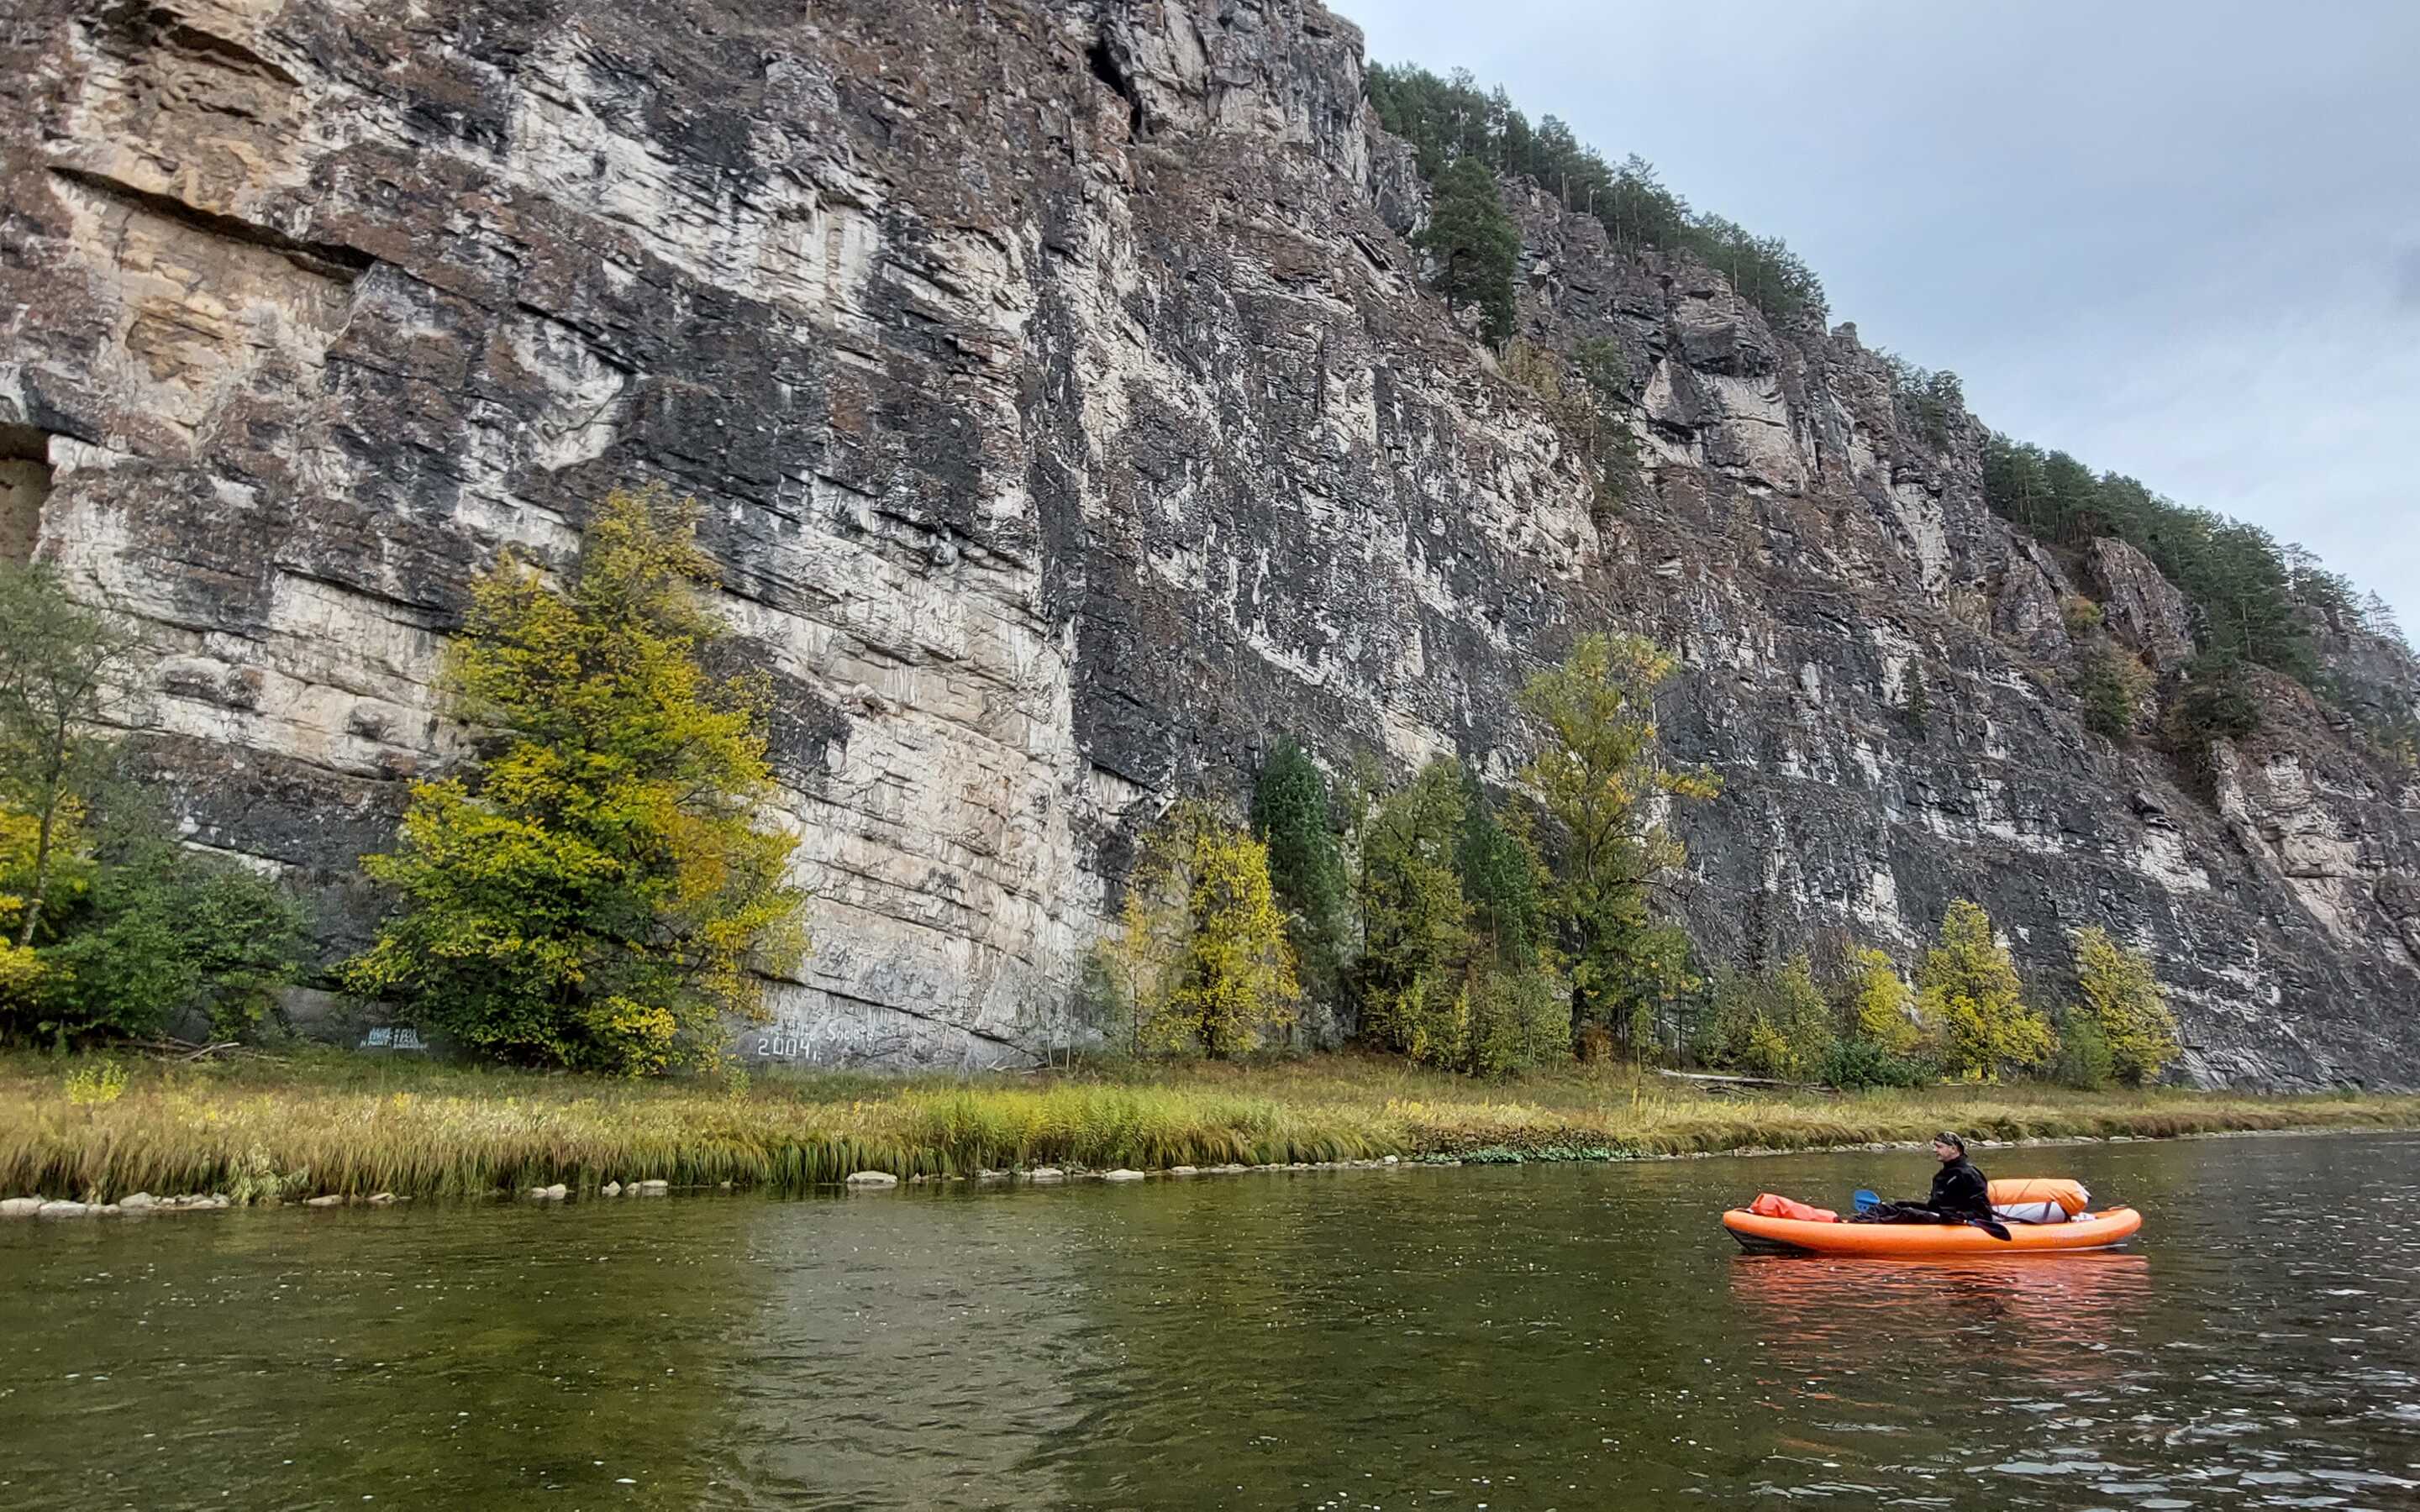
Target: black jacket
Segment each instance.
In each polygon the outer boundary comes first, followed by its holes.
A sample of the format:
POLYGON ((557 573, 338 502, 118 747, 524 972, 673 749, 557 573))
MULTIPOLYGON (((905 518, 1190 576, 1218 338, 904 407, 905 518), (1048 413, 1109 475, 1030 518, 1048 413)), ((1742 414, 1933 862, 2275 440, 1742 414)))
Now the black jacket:
POLYGON ((1959 1158, 1942 1165, 1933 1177, 1931 1196, 1925 1206, 1942 1217, 1991 1217, 1987 1178, 1962 1154, 1959 1158))

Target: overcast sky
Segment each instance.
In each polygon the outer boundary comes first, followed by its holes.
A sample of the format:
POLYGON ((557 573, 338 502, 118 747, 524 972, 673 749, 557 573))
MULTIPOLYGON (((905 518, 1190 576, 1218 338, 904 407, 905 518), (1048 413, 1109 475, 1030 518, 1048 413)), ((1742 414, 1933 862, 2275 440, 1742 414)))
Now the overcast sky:
POLYGON ((1769 0, 1694 6, 1595 0, 1329 0, 1366 30, 1372 58, 1473 70, 1482 87, 1501 82, 1530 119, 1555 113, 1612 160, 1638 151, 1691 203, 1786 239, 1824 279, 1835 320, 1854 320, 1865 342, 1962 375, 1971 407, 1997 429, 2135 476, 2171 498, 2256 521, 2391 599, 2409 633, 2420 638, 2420 0, 2319 0, 2304 7, 2227 0, 1769 0))

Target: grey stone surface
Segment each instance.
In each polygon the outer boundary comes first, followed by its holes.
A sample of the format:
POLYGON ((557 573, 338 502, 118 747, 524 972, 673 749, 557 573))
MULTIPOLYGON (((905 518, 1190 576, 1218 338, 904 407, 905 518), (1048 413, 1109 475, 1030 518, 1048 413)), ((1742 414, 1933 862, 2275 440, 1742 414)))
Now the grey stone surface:
MULTIPOLYGON (((1645 477, 1608 513, 1573 440, 1419 285, 1423 186, 1366 108, 1358 33, 1304 0, 1007 0, 973 7, 844 0, 776 11, 706 0, 423 4, 20 0, 0 40, 0 436, 7 525, 80 594, 142 619, 153 671, 126 717, 194 841, 274 866, 321 901, 333 954, 358 945, 376 911, 355 860, 387 842, 408 782, 460 752, 429 683, 473 573, 507 546, 557 562, 607 486, 658 480, 701 498, 728 612, 778 692, 774 751, 816 907, 817 951, 742 1055, 820 1063, 1019 1065, 1062 1026, 1082 953, 1108 925, 1139 828, 1180 793, 1239 796, 1274 741, 1292 732, 1335 767, 1460 751, 1506 779, 1523 735, 1510 701, 1524 673, 1592 628, 1648 632, 1683 658, 1663 722, 1675 753, 1719 768, 1727 795, 1678 819, 1695 859, 1674 899, 1714 959, 1769 960, 1829 933, 1914 955, 1948 900, 1983 901, 2040 990, 2059 993, 2068 931, 2099 922, 2160 957, 2202 1078, 2264 1086, 2420 1083, 2420 791, 2294 688, 2265 687, 2276 716, 2195 795, 2155 752, 2112 748, 2079 725, 2060 599, 2094 588, 2155 657, 2177 652, 2176 600, 2112 553, 2083 566, 2010 534, 1979 502, 1981 423, 1955 415, 1939 450, 1908 423, 1854 327, 1774 326, 1698 264, 1613 253, 1598 225, 1518 185, 1525 336, 1552 348, 1614 343, 1645 477), (1911 666, 1931 693, 1925 732, 1904 716, 1911 666)), ((2341 625, 2330 645, 2388 689, 2410 671, 2341 625)))

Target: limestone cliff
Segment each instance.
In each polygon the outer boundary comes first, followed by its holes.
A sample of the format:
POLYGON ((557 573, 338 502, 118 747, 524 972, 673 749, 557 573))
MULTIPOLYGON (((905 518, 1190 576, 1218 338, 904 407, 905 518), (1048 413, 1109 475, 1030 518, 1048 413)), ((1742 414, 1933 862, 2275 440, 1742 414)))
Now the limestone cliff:
POLYGON ((1358 34, 1308 0, 935 0, 291 3, 287 0, 20 0, 0 39, 0 548, 54 561, 81 594, 140 618, 159 656, 129 717, 197 842, 272 862, 322 894, 342 942, 365 918, 352 860, 385 842, 407 779, 448 757, 427 683, 473 573, 505 544, 561 553, 587 502, 613 484, 659 479, 704 501, 731 616, 779 686, 778 758, 818 904, 818 953, 750 1052, 796 1058, 989 1064, 1018 1059, 1066 995, 1140 822, 1180 790, 1237 794, 1283 732, 1336 761, 1464 750, 1504 776, 1519 678, 1587 628, 1633 626, 1682 652, 1669 743, 1725 772, 1727 796, 1685 818, 1697 874, 1679 898, 1711 952, 1753 958, 1843 924, 1907 958, 1953 895, 1990 905, 2030 972, 2055 976, 2069 928, 2101 921, 2159 954, 2205 1078, 2259 1084, 2420 1083, 2420 795, 2290 687, 2256 743, 2224 755, 2211 799, 2180 792, 2166 762, 2086 734, 2065 685, 2061 596, 2089 587, 2154 657, 2188 633, 2172 588, 2114 543, 2084 585, 1982 509, 1978 424, 1920 438, 1852 328, 1774 330, 1700 266, 1614 255, 1598 227, 1522 189, 1524 331, 1545 346, 1610 340, 1630 366, 1646 477, 1609 513, 1569 439, 1420 286, 1419 178, 1366 107, 1358 34), (1931 694, 1923 731, 1903 711, 1913 667, 1931 694))

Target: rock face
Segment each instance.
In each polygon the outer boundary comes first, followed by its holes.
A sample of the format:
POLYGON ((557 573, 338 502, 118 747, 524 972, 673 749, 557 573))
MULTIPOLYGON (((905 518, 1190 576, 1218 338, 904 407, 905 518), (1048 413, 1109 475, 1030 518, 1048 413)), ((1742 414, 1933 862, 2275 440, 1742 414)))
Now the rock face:
MULTIPOLYGON (((2066 686, 2063 569, 1982 509, 1977 424, 1920 435, 1852 328, 1776 330, 1700 266, 1616 255, 1599 227, 1521 186, 1525 332, 1550 347, 1610 341, 1635 399, 1646 476, 1610 514, 1573 442, 1419 285, 1422 186, 1364 101, 1359 35, 1309 0, 738 3, 173 0, 135 7, 21 0, 0 39, 0 550, 54 561, 81 594, 140 618, 159 658, 130 720, 196 842, 271 862, 323 896, 341 950, 373 917, 353 860, 387 842, 408 782, 455 751, 428 684, 473 574, 506 546, 558 558, 607 486, 659 480, 705 502, 729 614, 778 687, 777 759, 816 904, 817 952, 743 1053, 819 1062, 1016 1063, 1060 1021, 1142 823, 1182 792, 1237 795, 1279 735, 1401 766, 1457 749, 1503 778, 1521 739, 1509 702, 1525 671, 1590 628, 1635 627, 1681 652, 1667 741, 1725 773, 1727 795, 1683 817, 1697 873, 1677 898, 1713 955, 1768 959, 1833 928, 1913 954, 1951 897, 1985 902, 2028 970, 2054 988, 2070 928, 2099 921, 2158 953, 2205 1078, 2268 1085, 2420 1082, 2420 795, 2292 691, 2255 747, 2225 754, 2212 799, 2180 791, 2166 762, 2085 734, 2066 686), (1913 668, 1930 693, 1922 730, 1905 712, 1913 668)), ((2115 553, 2093 567, 2148 650, 2186 633, 2173 589, 2115 553)))

